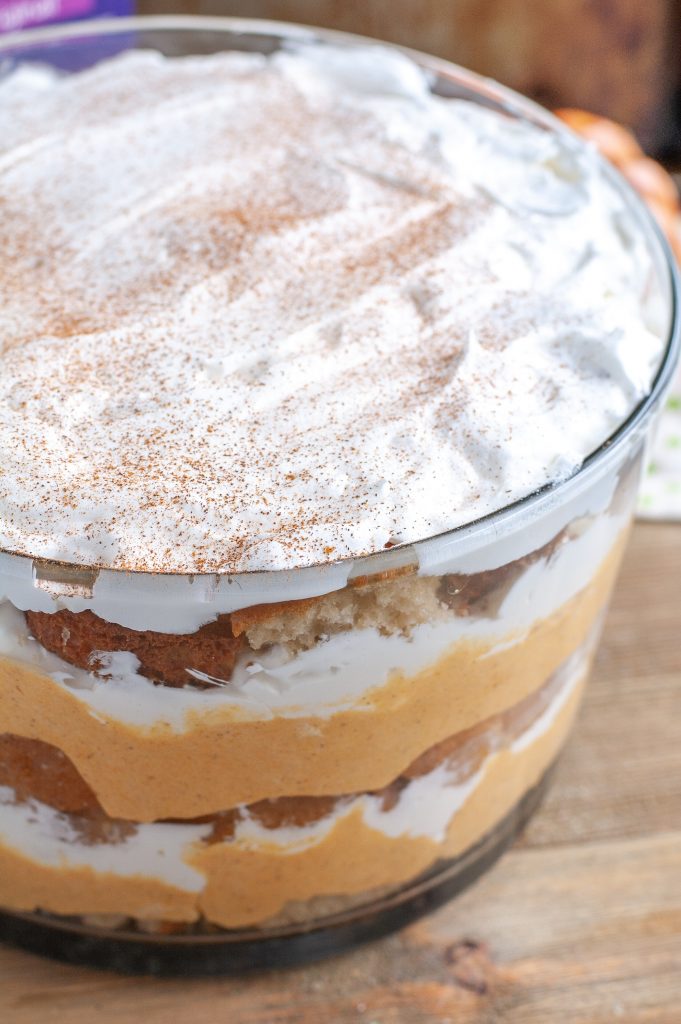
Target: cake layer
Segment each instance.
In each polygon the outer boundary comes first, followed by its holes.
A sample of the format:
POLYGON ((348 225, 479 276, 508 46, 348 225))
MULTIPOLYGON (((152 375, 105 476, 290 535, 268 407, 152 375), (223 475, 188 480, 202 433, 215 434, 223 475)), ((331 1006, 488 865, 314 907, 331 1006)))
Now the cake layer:
MULTIPOLYGON (((319 644, 338 643, 338 634, 374 630, 382 636, 403 635, 413 641, 416 628, 428 623, 453 622, 446 639, 451 643, 455 617, 468 620, 461 628, 471 628, 472 619, 493 620, 497 628, 510 630, 527 623, 526 606, 531 595, 521 580, 528 569, 540 564, 544 569, 542 602, 545 614, 570 597, 588 581, 592 563, 600 561, 613 541, 609 533, 625 521, 620 514, 606 519, 577 519, 537 550, 497 568, 472 574, 448 573, 441 576, 419 576, 408 566, 354 579, 348 587, 319 597, 256 605, 221 616, 190 634, 169 634, 148 630, 138 631, 101 618, 89 610, 77 612, 59 608, 51 613, 26 610, 26 622, 31 635, 44 648, 72 666, 91 672, 100 680, 110 676, 111 659, 128 653, 138 675, 171 686, 205 687, 233 682, 238 686, 254 675, 253 664, 264 648, 270 671, 319 644), (270 656, 273 645, 277 648, 274 661, 270 656)), ((333 680, 320 677, 318 690, 333 687, 333 680)), ((337 670, 330 648, 325 648, 335 675, 337 670)), ((365 651, 361 661, 367 665, 365 651)))
POLYGON ((227 837, 217 837, 214 822, 191 824, 152 823, 133 826, 132 833, 94 843, 85 841, 76 820, 32 799, 19 803, 9 787, 0 788, 0 904, 12 909, 39 909, 61 914, 124 914, 134 918, 191 922, 200 918, 231 929, 260 924, 286 913, 287 904, 339 895, 356 894, 406 882, 441 858, 456 856, 493 827, 538 779, 559 750, 575 711, 588 663, 575 659, 544 710, 525 729, 499 746, 493 745, 473 767, 458 771, 456 757, 410 779, 387 801, 384 794, 366 794, 345 798, 307 824, 277 824, 247 814, 237 821, 227 837))
POLYGON ((64 609, 50 613, 26 611, 26 622, 31 634, 45 649, 54 653, 69 664, 98 674, 104 664, 101 654, 130 652, 138 662, 137 670, 141 676, 172 686, 200 685, 201 675, 230 680, 239 651, 245 646, 242 639, 234 636, 228 616, 222 616, 191 634, 166 634, 156 631, 136 631, 102 619, 89 610, 76 613, 64 609))
MULTIPOLYGON (((444 626, 424 624, 420 647, 405 638, 371 638, 358 631, 344 638, 353 661, 366 657, 372 642, 394 644, 394 669, 349 701, 336 700, 336 708, 329 715, 303 705, 286 714, 277 707, 277 688, 259 683, 261 702, 253 708, 252 695, 240 698, 196 691, 161 689, 146 681, 141 691, 138 676, 134 687, 117 686, 115 678, 92 689, 69 685, 67 673, 49 675, 34 665, 4 658, 0 663, 1 730, 46 742, 64 751, 110 816, 141 821, 193 817, 276 796, 331 795, 382 789, 429 747, 514 705, 539 688, 559 666, 587 640, 604 607, 619 558, 620 538, 586 587, 553 613, 513 632, 476 635, 476 623, 469 622, 444 645, 427 642, 444 626), (180 728, 171 702, 181 702, 180 728), (149 720, 147 698, 153 698, 153 716, 149 720)), ((325 671, 334 664, 327 649, 330 643, 299 656, 303 660, 319 651, 325 671)), ((302 682, 317 687, 321 681, 312 660, 310 676, 302 682)), ((537 604, 528 604, 532 618, 537 604)))
POLYGON ((229 707, 246 718, 295 717, 312 714, 324 717, 349 707, 386 682, 397 667, 406 675, 416 675, 463 638, 493 647, 523 637, 539 616, 548 617, 588 586, 596 567, 620 545, 629 512, 613 508, 610 515, 577 520, 540 549, 490 572, 423 577, 395 570, 320 597, 245 608, 187 635, 130 630, 85 612, 26 613, 26 623, 8 602, 0 602, 0 655, 22 662, 79 691, 88 691, 94 709, 137 725, 151 727, 157 722, 185 729, 185 712, 229 707), (149 676, 173 675, 172 687, 190 683, 182 693, 169 693, 148 684, 149 676), (242 648, 235 658, 231 645, 236 641, 242 648))

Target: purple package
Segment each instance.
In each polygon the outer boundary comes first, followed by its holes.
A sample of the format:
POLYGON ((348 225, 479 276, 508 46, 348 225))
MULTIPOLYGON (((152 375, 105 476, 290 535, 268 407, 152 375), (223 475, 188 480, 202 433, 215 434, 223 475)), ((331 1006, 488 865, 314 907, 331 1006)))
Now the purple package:
POLYGON ((34 26, 93 17, 111 17, 131 14, 133 10, 133 0, 0 0, 0 34, 34 26))

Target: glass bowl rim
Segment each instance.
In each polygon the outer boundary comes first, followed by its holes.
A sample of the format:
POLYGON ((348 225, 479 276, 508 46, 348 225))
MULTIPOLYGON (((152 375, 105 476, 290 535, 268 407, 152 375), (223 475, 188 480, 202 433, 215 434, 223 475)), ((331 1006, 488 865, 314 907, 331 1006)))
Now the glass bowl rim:
MULTIPOLYGON (((669 332, 651 388, 613 433, 586 457, 570 477, 545 484, 530 493, 479 518, 435 534, 366 554, 344 556, 340 559, 303 564, 287 568, 205 572, 152 571, 69 561, 0 548, 0 573, 11 566, 30 565, 33 576, 38 565, 44 577, 60 579, 98 576, 188 581, 288 577, 299 573, 326 572, 334 567, 358 565, 360 572, 380 572, 386 565, 405 564, 421 546, 492 531, 493 536, 527 510, 540 514, 544 501, 557 498, 611 463, 625 444, 645 426, 670 385, 681 350, 681 274, 667 238, 642 199, 609 162, 600 157, 603 172, 622 197, 647 238, 658 273, 665 273, 661 283, 669 297, 669 332)), ((552 132, 569 136, 583 146, 589 145, 546 108, 510 88, 445 59, 382 40, 351 33, 290 22, 254 18, 190 15, 152 15, 83 20, 19 30, 0 37, 0 63, 13 50, 55 43, 141 32, 212 32, 216 34, 262 36, 345 45, 383 45, 406 54, 428 73, 464 88, 474 102, 484 98, 513 117, 532 122, 552 132)))

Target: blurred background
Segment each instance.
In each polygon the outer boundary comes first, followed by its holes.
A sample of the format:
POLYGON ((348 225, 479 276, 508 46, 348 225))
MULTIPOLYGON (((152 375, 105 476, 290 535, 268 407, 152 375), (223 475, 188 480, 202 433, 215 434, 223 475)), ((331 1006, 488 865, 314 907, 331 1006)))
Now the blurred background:
POLYGON ((681 0, 138 0, 139 13, 187 13, 268 18, 329 27, 384 39, 448 58, 532 96, 547 106, 578 106, 608 116, 632 128, 648 151, 659 154, 681 151, 681 0))
POLYGON ((155 14, 178 13, 266 18, 329 27, 384 39, 448 58, 511 86, 550 107, 580 107, 609 117, 633 129, 645 149, 654 155, 681 159, 681 0, 136 0, 0 0, 0 32, 60 20, 125 13, 155 14))

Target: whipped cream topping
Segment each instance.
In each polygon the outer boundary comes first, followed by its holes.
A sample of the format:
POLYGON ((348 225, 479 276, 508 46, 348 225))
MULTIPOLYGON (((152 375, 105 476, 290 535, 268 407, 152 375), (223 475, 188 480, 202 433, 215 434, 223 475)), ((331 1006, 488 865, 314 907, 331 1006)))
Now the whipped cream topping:
POLYGON ((345 48, 309 43, 276 53, 167 59, 153 52, 130 53, 68 78, 39 67, 21 67, 0 81, 0 446, 0 547, 25 554, 114 568, 184 573, 282 569, 365 554, 465 524, 570 473, 620 424, 652 384, 666 326, 648 251, 637 225, 594 154, 567 134, 553 135, 465 101, 433 97, 425 75, 407 58, 382 47, 345 48))

